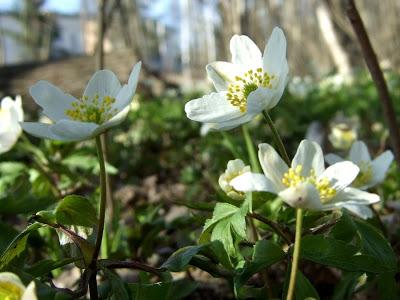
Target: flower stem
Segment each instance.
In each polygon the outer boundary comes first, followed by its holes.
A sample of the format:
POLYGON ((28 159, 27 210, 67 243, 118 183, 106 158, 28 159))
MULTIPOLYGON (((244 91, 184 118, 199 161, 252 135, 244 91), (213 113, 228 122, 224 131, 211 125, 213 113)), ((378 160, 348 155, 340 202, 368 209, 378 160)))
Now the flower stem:
POLYGON ((242 130, 246 145, 249 158, 253 171, 259 173, 261 172, 255 149, 250 135, 248 129, 246 125, 242 125, 242 130))
POLYGON ((98 157, 100 168, 100 186, 101 190, 100 199, 100 205, 99 222, 97 231, 96 240, 95 246, 91 262, 89 268, 94 270, 89 281, 89 289, 91 293, 91 299, 98 299, 97 292, 96 273, 97 267, 96 265, 102 242, 103 232, 104 230, 105 216, 107 192, 106 187, 107 187, 105 166, 104 155, 100 136, 96 136, 96 145, 98 157))
POLYGON ((287 296, 286 300, 292 300, 294 295, 296 281, 298 266, 299 256, 300 252, 301 236, 303 213, 301 208, 297 208, 296 215, 296 228, 295 241, 294 248, 290 278, 287 296))
POLYGON ((268 112, 264 111, 262 112, 265 119, 272 132, 274 141, 278 149, 280 154, 289 167, 290 165, 290 160, 283 143, 278 132, 275 127, 273 122, 268 112))

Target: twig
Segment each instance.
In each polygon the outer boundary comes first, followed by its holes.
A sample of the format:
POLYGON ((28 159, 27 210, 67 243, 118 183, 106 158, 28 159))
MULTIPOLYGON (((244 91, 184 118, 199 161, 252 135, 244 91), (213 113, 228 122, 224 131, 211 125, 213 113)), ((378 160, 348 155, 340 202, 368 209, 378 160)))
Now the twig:
POLYGON ((98 261, 99 264, 107 268, 114 269, 122 268, 131 269, 135 269, 144 271, 158 276, 161 277, 164 270, 164 269, 155 268, 139 262, 135 261, 120 261, 104 259, 102 259, 98 261))
POLYGON ((293 240, 292 234, 286 230, 282 228, 281 227, 279 224, 272 221, 256 213, 249 213, 248 216, 252 218, 256 219, 264 223, 269 226, 279 235, 289 244, 291 244, 293 240))
POLYGON ((394 150, 398 166, 400 167, 400 130, 396 120, 396 117, 392 102, 387 85, 380 67, 375 53, 373 49, 364 25, 356 6, 353 0, 348 0, 346 9, 348 17, 359 42, 363 56, 378 92, 385 118, 389 128, 391 142, 394 150))
POLYGON ((193 256, 191 260, 190 261, 190 265, 197 267, 207 272, 215 277, 232 278, 234 274, 230 271, 226 269, 216 265, 209 260, 205 258, 199 257, 201 256, 193 256))

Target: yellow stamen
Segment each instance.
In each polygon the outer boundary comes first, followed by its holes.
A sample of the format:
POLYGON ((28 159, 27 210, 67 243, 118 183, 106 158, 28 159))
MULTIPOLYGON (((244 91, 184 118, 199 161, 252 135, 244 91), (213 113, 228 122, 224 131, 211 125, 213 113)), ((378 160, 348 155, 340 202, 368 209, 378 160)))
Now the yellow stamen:
POLYGON ((117 113, 117 109, 113 108, 113 104, 115 103, 115 98, 110 96, 104 96, 101 100, 98 94, 91 98, 85 96, 71 103, 71 109, 67 109, 64 113, 72 119, 78 121, 87 122, 91 122, 101 124, 107 121, 113 117, 117 113))
POLYGON ((261 87, 268 88, 272 89, 272 81, 275 77, 274 75, 270 75, 262 70, 262 68, 258 68, 254 70, 250 69, 241 76, 235 76, 235 82, 229 84, 228 89, 227 97, 231 104, 240 108, 243 113, 247 110, 247 98, 251 92, 255 91, 257 88, 261 87))

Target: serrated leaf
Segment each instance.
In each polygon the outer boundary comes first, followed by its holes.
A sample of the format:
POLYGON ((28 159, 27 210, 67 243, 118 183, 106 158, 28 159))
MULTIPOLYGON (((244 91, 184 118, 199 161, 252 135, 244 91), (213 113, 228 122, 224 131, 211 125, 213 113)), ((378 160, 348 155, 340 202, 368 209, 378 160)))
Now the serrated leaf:
POLYGON ((360 236, 363 253, 374 257, 378 260, 380 265, 382 265, 389 271, 396 271, 397 267, 396 257, 394 252, 389 243, 376 228, 370 225, 364 221, 359 220, 355 220, 354 223, 360 236))
POLYGON ((89 200, 81 196, 75 195, 69 195, 60 201, 55 210, 56 219, 59 224, 66 225, 73 225, 89 227, 93 227, 98 223, 96 210, 89 200))
POLYGON ((215 207, 213 217, 207 220, 204 227, 203 232, 200 238, 200 243, 205 243, 211 241, 221 241, 225 249, 230 256, 238 256, 235 245, 239 241, 246 239, 246 222, 245 218, 249 210, 249 203, 246 199, 240 208, 228 203, 218 203, 215 207))
POLYGON ((25 250, 27 240, 30 233, 42 227, 42 225, 38 223, 34 223, 34 224, 29 225, 26 229, 16 236, 7 248, 3 253, 0 258, 0 270, 4 269, 13 259, 25 250))
POLYGON ((279 261, 285 257, 285 253, 280 246, 273 242, 268 240, 259 240, 255 245, 253 249, 253 256, 251 261, 245 263, 243 268, 235 279, 235 288, 238 288, 244 284, 252 275, 258 272, 279 261))
POLYGON ((309 235, 302 238, 301 251, 301 258, 325 265, 339 268, 339 269, 356 272, 358 271, 363 272, 380 273, 386 271, 385 267, 379 264, 379 262, 375 257, 368 255, 358 253, 359 249, 342 241, 320 235, 309 236, 309 235))

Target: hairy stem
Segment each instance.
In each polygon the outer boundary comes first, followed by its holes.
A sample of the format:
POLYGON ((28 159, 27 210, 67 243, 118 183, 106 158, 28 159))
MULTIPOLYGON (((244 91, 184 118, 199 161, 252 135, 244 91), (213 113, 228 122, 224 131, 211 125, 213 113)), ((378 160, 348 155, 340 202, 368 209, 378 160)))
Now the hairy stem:
POLYGON ((274 142, 276 145, 282 158, 283 158, 287 165, 290 166, 290 160, 285 148, 285 147, 279 134, 275 127, 273 122, 268 112, 264 111, 263 110, 263 115, 267 123, 270 128, 273 135, 274 142))
POLYGON ((294 295, 296 281, 298 266, 299 256, 300 252, 301 236, 303 213, 301 208, 297 208, 296 215, 296 229, 295 240, 293 256, 291 267, 290 279, 289 283, 287 296, 286 300, 292 300, 294 295))

